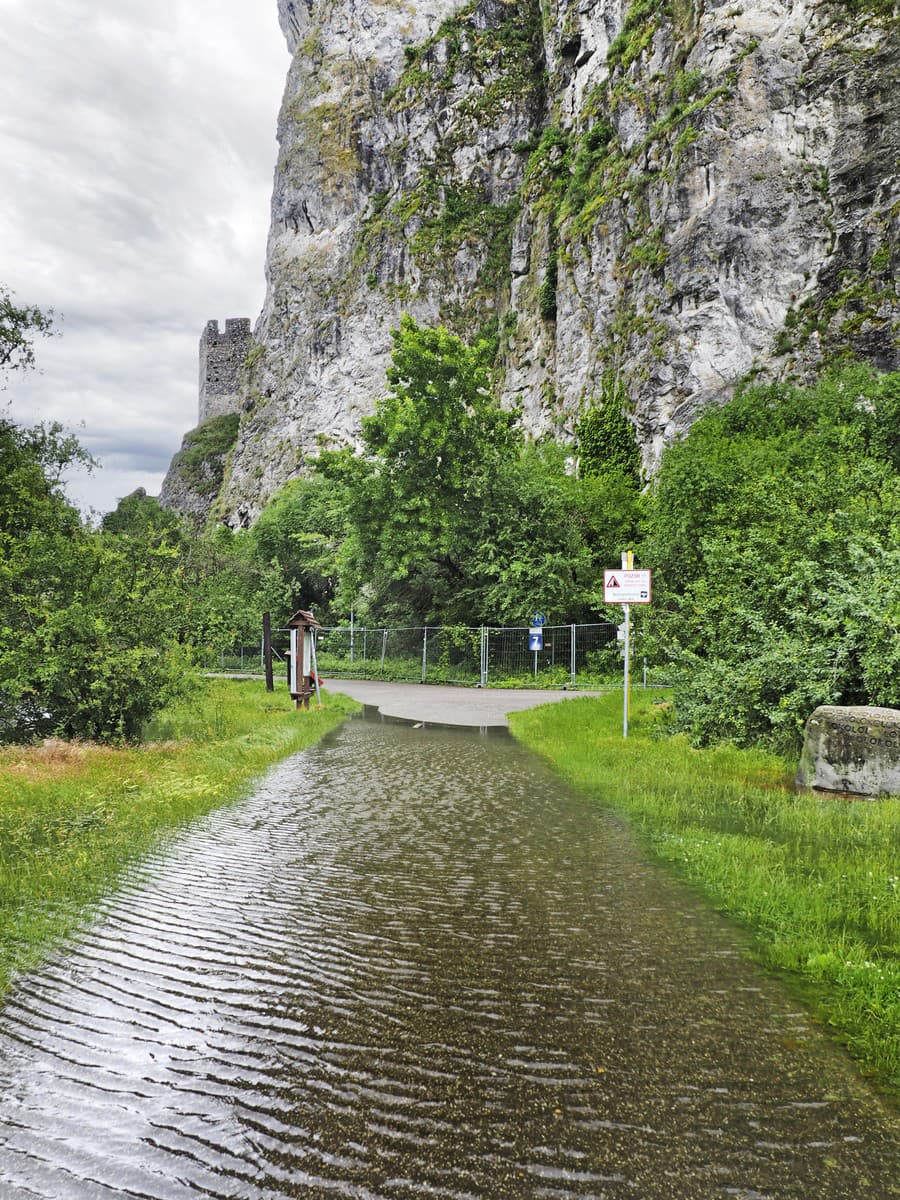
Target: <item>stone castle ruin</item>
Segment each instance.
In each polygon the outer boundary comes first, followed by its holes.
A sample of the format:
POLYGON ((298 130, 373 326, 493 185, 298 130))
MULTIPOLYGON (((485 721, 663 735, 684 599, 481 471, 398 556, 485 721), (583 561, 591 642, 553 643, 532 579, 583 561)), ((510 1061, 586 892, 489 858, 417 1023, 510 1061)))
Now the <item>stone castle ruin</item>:
POLYGON ((250 319, 245 318, 230 318, 225 321, 224 333, 220 332, 218 320, 209 320, 200 339, 199 354, 199 398, 198 425, 212 418, 239 412, 241 405, 241 383, 243 367, 251 348, 252 340, 250 319))

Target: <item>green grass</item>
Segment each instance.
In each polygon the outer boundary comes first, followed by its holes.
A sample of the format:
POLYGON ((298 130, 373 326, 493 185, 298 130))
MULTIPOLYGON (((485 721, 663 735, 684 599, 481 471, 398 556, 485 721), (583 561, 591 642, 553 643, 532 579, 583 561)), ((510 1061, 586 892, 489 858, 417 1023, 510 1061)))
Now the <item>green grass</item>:
POLYGON ((755 951, 764 965, 783 975, 863 1065, 895 1098, 900 1097, 900 799, 857 801, 794 793, 792 782, 795 764, 766 753, 723 747, 697 751, 680 736, 664 736, 664 708, 647 693, 635 694, 627 742, 622 735, 622 693, 598 699, 584 698, 509 715, 514 735, 548 760, 573 784, 597 800, 625 811, 657 856, 703 892, 713 904, 751 930, 755 951))
POLYGON ((193 819, 244 794, 254 778, 279 759, 318 740, 358 706, 343 696, 326 697, 324 708, 295 712, 285 691, 267 694, 263 684, 255 681, 204 680, 188 700, 158 716, 146 729, 144 744, 123 748, 55 741, 32 747, 0 747, 0 994, 17 974, 30 968, 88 917, 97 901, 114 890, 128 868, 193 819))

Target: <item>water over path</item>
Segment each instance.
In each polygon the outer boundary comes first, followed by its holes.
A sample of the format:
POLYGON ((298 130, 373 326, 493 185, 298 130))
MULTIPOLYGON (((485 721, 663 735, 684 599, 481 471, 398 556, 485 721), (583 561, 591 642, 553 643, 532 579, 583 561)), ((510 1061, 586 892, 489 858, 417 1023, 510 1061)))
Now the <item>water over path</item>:
POLYGON ((415 1197, 688 1200, 722 1197, 835 1200, 899 1196, 898 1124, 781 990, 746 962, 732 930, 645 860, 620 822, 577 797, 509 738, 355 721, 272 772, 248 801, 207 818, 137 877, 78 946, 20 984, 0 1018, 0 1198, 72 1200, 317 1197, 399 1200, 415 1197))

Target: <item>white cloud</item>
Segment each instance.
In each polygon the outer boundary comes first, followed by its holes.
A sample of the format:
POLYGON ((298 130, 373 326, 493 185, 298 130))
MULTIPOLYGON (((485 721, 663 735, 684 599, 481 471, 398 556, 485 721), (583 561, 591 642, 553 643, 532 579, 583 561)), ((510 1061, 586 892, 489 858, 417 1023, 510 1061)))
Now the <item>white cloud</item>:
POLYGON ((106 465, 91 478, 72 480, 70 495, 103 512, 138 485, 155 494, 169 459, 196 418, 198 339, 207 319, 257 315, 263 300, 265 244, 276 143, 276 118, 289 58, 277 22, 277 0, 173 0, 160 6, 125 0, 0 0, 0 161, 4 163, 0 193, 0 281, 14 290, 18 301, 56 310, 63 336, 36 345, 41 374, 11 376, 4 398, 17 421, 56 420, 75 426, 84 445, 106 465))

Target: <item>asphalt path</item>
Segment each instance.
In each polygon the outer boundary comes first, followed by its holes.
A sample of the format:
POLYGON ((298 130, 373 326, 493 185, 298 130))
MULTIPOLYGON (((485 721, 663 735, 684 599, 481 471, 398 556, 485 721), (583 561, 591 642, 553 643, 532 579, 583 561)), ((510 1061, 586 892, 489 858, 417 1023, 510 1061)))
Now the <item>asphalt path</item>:
POLYGON ((323 686, 333 692, 340 692, 365 705, 377 708, 383 716, 423 723, 484 728, 507 726, 507 714, 542 705, 600 693, 537 689, 492 689, 423 684, 395 683, 366 680, 323 679, 323 686))

